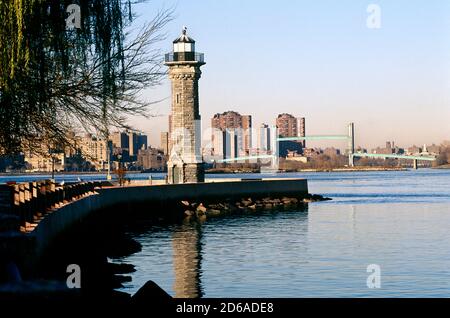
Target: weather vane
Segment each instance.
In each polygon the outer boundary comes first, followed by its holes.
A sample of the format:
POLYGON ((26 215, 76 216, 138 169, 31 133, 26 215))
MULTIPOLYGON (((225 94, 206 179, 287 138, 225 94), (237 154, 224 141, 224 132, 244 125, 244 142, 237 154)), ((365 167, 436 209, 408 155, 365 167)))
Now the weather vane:
POLYGON ((187 27, 185 26, 183 26, 183 30, 182 31, 183 35, 186 35, 187 31, 187 27))

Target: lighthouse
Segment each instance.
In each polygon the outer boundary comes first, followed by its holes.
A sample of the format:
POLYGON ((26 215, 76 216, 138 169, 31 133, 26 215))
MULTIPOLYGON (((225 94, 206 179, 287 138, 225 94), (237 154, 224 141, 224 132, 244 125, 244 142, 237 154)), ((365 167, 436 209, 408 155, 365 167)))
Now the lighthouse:
POLYGON ((204 166, 201 149, 201 117, 199 111, 199 87, 198 83, 201 76, 201 66, 205 65, 204 58, 204 54, 195 51, 195 41, 187 35, 187 29, 183 28, 181 36, 173 41, 173 52, 169 53, 165 55, 165 64, 169 69, 168 75, 171 82, 172 100, 171 117, 169 130, 170 132, 170 145, 168 165, 168 182, 172 184, 204 182, 204 166))

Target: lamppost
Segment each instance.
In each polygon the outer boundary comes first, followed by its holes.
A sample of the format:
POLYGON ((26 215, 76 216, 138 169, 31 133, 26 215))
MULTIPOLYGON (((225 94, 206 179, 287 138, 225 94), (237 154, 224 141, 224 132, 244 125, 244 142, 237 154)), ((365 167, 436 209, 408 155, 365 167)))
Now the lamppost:
POLYGON ((57 153, 57 151, 56 149, 52 147, 49 151, 51 158, 52 169, 51 178, 52 182, 55 182, 55 153, 57 153))
POLYGON ((118 162, 118 169, 121 169, 122 167, 121 161, 122 157, 122 154, 119 153, 117 156, 118 162))
POLYGON ((53 154, 52 155, 52 178, 51 178, 54 183, 55 181, 55 158, 53 154))

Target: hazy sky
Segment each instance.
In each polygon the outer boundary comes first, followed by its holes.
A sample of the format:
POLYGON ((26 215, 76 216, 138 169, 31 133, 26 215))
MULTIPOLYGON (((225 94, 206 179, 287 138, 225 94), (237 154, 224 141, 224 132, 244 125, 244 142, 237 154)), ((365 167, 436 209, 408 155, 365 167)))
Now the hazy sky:
MULTIPOLYGON (((348 123, 354 121, 356 126, 356 144, 371 147, 393 140, 402 147, 412 144, 437 143, 450 138, 450 0, 406 0, 365 1, 359 0, 313 0, 307 1, 277 0, 154 0, 138 8, 140 15, 138 23, 151 19, 157 9, 175 6, 176 18, 167 26, 168 39, 160 45, 164 52, 171 52, 173 39, 179 36, 182 26, 187 26, 189 35, 195 39, 197 51, 205 53, 206 65, 202 67, 203 75, 200 81, 200 109, 204 128, 209 127, 211 115, 231 109, 253 116, 253 125, 258 127, 261 122, 273 124, 278 113, 286 112, 307 118, 307 135, 344 134, 348 123), (367 7, 373 3, 381 7, 381 29, 367 28, 367 7)), ((148 120, 132 119, 133 125, 149 134, 151 145, 159 145, 159 132, 168 130, 167 117, 170 111, 170 99, 153 107, 153 112, 162 116, 148 120)), ((144 93, 149 100, 170 97, 170 84, 166 80, 162 86, 144 93)), ((345 143, 331 142, 327 145, 344 148, 345 143)))

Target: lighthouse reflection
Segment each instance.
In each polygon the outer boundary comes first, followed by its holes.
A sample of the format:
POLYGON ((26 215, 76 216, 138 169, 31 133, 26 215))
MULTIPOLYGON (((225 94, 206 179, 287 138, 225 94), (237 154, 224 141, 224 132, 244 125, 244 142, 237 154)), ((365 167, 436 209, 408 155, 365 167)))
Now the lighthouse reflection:
POLYGON ((203 296, 200 278, 201 278, 201 263, 202 259, 201 252, 202 245, 201 241, 202 235, 201 224, 193 223, 195 224, 182 224, 174 231, 172 236, 173 258, 173 265, 175 276, 173 288, 175 298, 199 298, 203 296))

